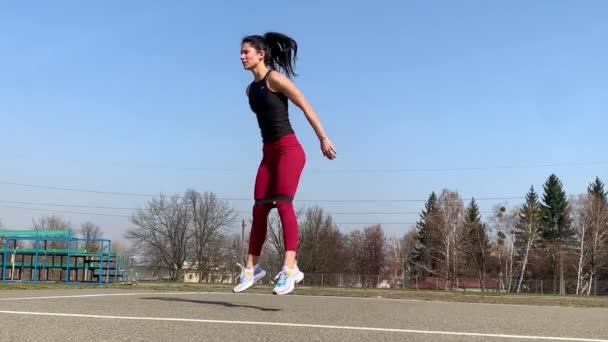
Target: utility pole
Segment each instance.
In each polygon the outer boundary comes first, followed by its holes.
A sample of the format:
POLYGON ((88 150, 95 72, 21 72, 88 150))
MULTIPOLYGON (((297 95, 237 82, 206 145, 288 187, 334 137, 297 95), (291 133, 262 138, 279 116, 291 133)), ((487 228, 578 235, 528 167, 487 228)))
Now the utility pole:
POLYGON ((243 218, 242 222, 242 226, 241 243, 241 262, 245 262, 244 249, 244 237, 245 225, 245 221, 243 218))
POLYGON ((406 259, 405 257, 402 257, 402 286, 403 290, 405 288, 406 276, 406 267, 405 263, 406 259))

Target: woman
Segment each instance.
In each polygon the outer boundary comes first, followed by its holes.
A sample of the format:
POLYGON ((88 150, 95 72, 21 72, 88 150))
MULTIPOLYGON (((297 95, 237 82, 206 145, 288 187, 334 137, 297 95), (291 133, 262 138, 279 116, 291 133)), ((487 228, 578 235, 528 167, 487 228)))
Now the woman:
POLYGON ((246 267, 241 266, 240 283, 234 288, 234 292, 243 292, 267 274, 257 263, 267 234, 267 217, 272 208, 277 208, 282 226, 286 253, 282 270, 274 279, 278 279, 273 290, 274 294, 289 294, 298 282, 302 281, 304 274, 297 268, 296 253, 298 242, 298 223, 292 203, 306 159, 305 153, 290 123, 288 112, 288 99, 302 110, 318 137, 323 155, 330 160, 336 158, 336 151, 324 131, 316 114, 301 92, 291 81, 291 77, 296 76, 294 69, 298 46, 295 40, 281 33, 269 32, 263 36, 255 35, 245 37, 241 44, 241 60, 244 68, 252 72, 254 79, 246 90, 250 107, 256 115, 263 142, 263 156, 256 175, 254 192, 253 221, 250 236, 248 257, 246 267))

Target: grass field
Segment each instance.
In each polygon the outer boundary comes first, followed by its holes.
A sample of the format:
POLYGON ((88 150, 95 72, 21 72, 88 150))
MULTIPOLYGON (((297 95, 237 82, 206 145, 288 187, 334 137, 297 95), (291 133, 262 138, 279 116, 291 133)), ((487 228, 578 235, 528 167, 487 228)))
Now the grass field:
MULTIPOLYGON (((419 290, 352 288, 313 287, 300 286, 294 291, 298 295, 333 296, 344 297, 358 297, 436 301, 474 303, 552 306, 579 307, 608 307, 608 297, 541 295, 488 293, 484 294, 478 293, 472 293, 437 291, 419 290)), ((212 292, 231 292, 233 286, 218 284, 198 284, 171 282, 141 282, 133 285, 123 284, 99 285, 53 283, 0 283, 0 290, 39 289, 52 289, 71 288, 85 289, 96 288, 125 289, 151 289, 165 291, 189 291, 212 292)), ((247 291, 251 293, 271 293, 271 287, 267 285, 257 285, 247 291)))

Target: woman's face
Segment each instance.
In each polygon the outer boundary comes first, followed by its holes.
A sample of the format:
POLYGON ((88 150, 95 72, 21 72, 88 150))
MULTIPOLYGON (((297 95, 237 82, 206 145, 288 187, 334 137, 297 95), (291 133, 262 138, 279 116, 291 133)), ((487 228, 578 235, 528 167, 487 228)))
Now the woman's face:
POLYGON ((260 51, 258 52, 256 48, 248 42, 244 42, 241 47, 241 61, 243 66, 246 70, 250 70, 257 66, 260 62, 264 60, 264 52, 260 51))

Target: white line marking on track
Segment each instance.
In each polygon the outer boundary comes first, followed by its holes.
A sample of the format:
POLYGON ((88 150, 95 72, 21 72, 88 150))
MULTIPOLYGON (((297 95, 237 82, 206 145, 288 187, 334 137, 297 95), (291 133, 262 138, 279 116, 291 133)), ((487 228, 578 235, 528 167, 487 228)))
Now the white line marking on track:
POLYGON ((26 300, 49 299, 54 299, 77 298, 99 297, 114 296, 125 296, 148 295, 184 295, 197 294, 201 292, 152 292, 138 292, 136 293, 111 293, 99 294, 77 295, 51 296, 27 297, 22 297, 16 298, 12 297, 6 298, 0 298, 0 301, 11 301, 26 300))
POLYGON ((41 312, 4 311, 0 310, 0 314, 47 316, 106 319, 129 320, 158 321, 187 322, 229 324, 254 325, 294 327, 329 329, 354 330, 364 331, 387 332, 439 335, 449 335, 468 336, 498 338, 527 339, 561 341, 600 342, 608 342, 608 340, 604 339, 579 338, 567 337, 531 336, 525 335, 493 334, 487 333, 456 332, 446 331, 415 330, 411 329, 382 328, 349 326, 340 326, 309 324, 291 323, 244 321, 211 320, 205 319, 172 318, 158 317, 139 317, 117 316, 98 315, 82 314, 57 313, 41 312))

